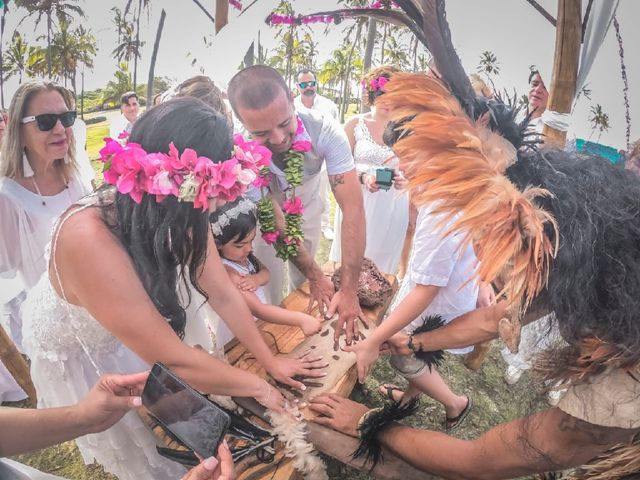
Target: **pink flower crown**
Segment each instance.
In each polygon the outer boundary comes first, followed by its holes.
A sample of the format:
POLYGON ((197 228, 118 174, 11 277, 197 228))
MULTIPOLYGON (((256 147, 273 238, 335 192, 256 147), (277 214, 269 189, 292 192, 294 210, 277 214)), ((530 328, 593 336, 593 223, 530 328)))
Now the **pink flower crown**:
POLYGON ((100 159, 104 164, 103 173, 105 182, 115 186, 120 193, 128 194, 136 203, 140 203, 144 194, 154 195, 157 202, 161 202, 167 195, 172 195, 185 202, 193 202, 195 208, 207 209, 212 198, 232 201, 246 192, 247 188, 257 180, 259 171, 270 164, 271 152, 265 147, 253 141, 245 141, 241 137, 236 139, 236 144, 231 158, 220 163, 215 163, 207 157, 199 156, 193 149, 187 148, 180 154, 172 142, 169 146, 169 153, 147 153, 139 144, 129 143, 123 146, 117 141, 110 138, 105 138, 105 145, 100 151, 100 159))
POLYGON ((366 82, 364 79, 361 84, 364 91, 381 92, 379 93, 385 92, 384 87, 389 80, 388 78, 383 76, 379 76, 366 82))

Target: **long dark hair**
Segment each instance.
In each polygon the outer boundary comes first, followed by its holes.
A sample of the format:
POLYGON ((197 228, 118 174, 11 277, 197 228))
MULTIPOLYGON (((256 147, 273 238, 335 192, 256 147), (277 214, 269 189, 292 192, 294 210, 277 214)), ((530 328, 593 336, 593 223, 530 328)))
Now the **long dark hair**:
MULTIPOLYGON (((115 203, 111 210, 103 210, 104 221, 121 242, 130 256, 147 293, 159 312, 164 316, 179 337, 183 339, 186 320, 185 305, 179 298, 178 283, 181 279, 187 287, 187 275, 193 287, 207 299, 197 280, 198 272, 206 257, 209 229, 207 212, 194 208, 193 203, 179 201, 175 196, 167 196, 162 202, 157 202, 155 196, 145 194, 140 204, 135 203, 129 195, 117 193, 115 203)), ((172 141, 179 152, 191 147, 201 156, 205 156, 217 162, 229 158, 233 147, 230 128, 225 118, 206 104, 194 98, 176 98, 151 108, 137 120, 130 135, 129 142, 138 143, 148 152, 169 152, 169 145, 172 141)), ((187 292, 187 305, 192 299, 187 292)))

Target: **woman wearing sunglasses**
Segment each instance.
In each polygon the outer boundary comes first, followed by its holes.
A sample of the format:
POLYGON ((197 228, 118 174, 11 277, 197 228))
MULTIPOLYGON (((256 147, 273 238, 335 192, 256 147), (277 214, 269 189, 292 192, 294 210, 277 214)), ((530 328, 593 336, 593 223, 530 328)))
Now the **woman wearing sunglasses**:
MULTIPOLYGON (((36 283, 46 268, 45 248, 51 238, 51 232, 54 220, 72 204, 91 190, 89 175, 80 175, 76 159, 72 128, 76 115, 72 97, 66 89, 53 83, 30 82, 21 85, 13 97, 8 114, 9 118, 0 153, 0 227, 2 234, 0 241, 0 305, 4 305, 3 319, 9 319, 5 323, 18 347, 21 351, 21 322, 18 314, 20 305, 27 291, 36 283)), ((7 384, 4 389, 7 397, 9 388, 7 384)), ((17 400, 15 392, 10 399, 17 400)), ((0 379, 0 391, 4 382, 0 379)))

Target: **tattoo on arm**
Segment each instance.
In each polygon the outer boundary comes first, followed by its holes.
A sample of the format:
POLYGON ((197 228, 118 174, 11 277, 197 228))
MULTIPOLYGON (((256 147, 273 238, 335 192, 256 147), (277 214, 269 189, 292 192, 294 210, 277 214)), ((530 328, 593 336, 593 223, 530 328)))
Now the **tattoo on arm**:
POLYGON ((608 446, 611 442, 608 434, 612 429, 610 428, 602 427, 584 421, 569 415, 564 415, 561 419, 558 425, 558 429, 563 432, 567 432, 575 434, 585 435, 594 445, 608 446))
POLYGON ((344 174, 338 174, 330 177, 329 178, 331 188, 334 193, 338 185, 341 185, 345 183, 344 174))

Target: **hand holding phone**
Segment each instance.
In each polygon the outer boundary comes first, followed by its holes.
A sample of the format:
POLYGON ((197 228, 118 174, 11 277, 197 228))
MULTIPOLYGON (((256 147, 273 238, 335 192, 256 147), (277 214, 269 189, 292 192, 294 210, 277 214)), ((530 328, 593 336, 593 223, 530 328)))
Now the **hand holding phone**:
POLYGON ((385 190, 389 190, 393 184, 395 173, 394 169, 390 168, 377 168, 376 171, 376 183, 380 189, 385 190))
POLYGON ((203 459, 214 456, 230 424, 230 416, 203 395, 196 391, 161 363, 155 363, 151 371, 142 394, 142 403, 163 428, 169 432, 203 459))

